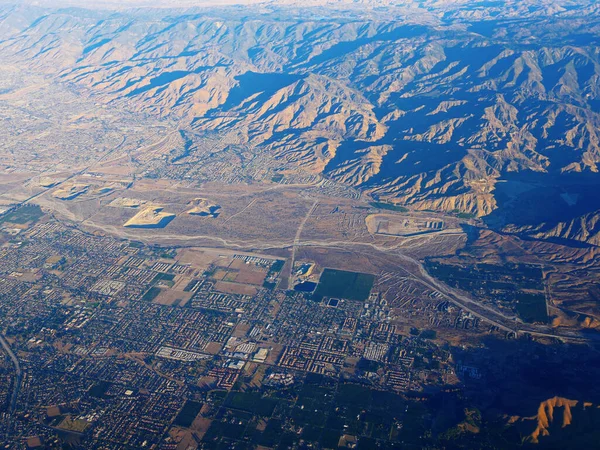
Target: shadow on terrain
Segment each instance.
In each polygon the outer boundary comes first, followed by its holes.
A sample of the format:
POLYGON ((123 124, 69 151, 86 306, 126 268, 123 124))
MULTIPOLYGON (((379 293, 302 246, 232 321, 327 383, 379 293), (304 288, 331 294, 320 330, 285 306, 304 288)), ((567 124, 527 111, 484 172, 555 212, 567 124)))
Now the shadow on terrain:
POLYGON ((446 443, 449 448, 509 448, 520 443, 535 430, 537 423, 536 416, 541 403, 555 397, 578 401, 577 405, 571 408, 572 419, 570 424, 563 427, 563 407, 555 406, 549 426, 549 435, 540 437, 534 448, 592 448, 599 442, 600 426, 600 386, 597 382, 600 375, 600 353, 590 346, 557 343, 550 345, 544 345, 527 339, 507 340, 487 338, 481 347, 464 349, 455 346, 451 349, 456 371, 462 387, 458 394, 455 389, 448 388, 430 398, 430 410, 434 413, 438 411, 432 430, 440 441, 446 443), (508 425, 510 418, 515 416, 532 420, 515 420, 514 424, 508 425), (464 432, 468 424, 479 432, 464 432), (481 422, 474 420, 480 412, 481 422))
POLYGON ((544 224, 551 226, 557 223, 571 220, 583 215, 600 210, 600 198, 597 194, 600 188, 600 177, 595 174, 561 174, 560 177, 551 174, 523 173, 504 176, 497 184, 493 193, 497 201, 497 209, 483 219, 488 226, 495 227, 511 224, 518 226, 533 226, 544 224))

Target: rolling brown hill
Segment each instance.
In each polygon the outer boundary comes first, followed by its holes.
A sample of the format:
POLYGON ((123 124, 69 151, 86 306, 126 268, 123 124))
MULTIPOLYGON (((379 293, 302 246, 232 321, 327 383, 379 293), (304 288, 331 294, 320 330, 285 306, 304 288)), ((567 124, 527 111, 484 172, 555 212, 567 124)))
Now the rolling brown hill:
POLYGON ((113 11, 7 5, 0 7, 0 58, 64 83, 102 104, 176 120, 182 128, 198 133, 239 134, 240 143, 288 168, 299 169, 357 187, 374 198, 421 209, 458 211, 484 217, 491 226, 540 238, 562 238, 598 245, 597 214, 600 204, 592 193, 600 186, 600 9, 594 1, 522 2, 483 6, 460 2, 425 1, 419 5, 409 2, 377 2, 363 8, 343 2, 331 2, 326 18, 317 7, 266 2, 253 12, 237 7, 208 7, 188 10, 148 9, 113 11), (535 205, 541 214, 531 213, 531 205, 535 205))

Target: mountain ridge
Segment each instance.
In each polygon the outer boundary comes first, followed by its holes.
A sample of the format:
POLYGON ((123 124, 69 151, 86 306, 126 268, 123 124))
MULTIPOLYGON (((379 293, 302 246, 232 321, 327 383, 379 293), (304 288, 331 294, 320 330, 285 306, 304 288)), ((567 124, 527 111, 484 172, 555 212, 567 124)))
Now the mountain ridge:
POLYGON ((304 170, 362 190, 374 198, 419 209, 455 211, 486 218, 490 223, 539 238, 560 237, 598 245, 594 226, 597 207, 583 208, 573 224, 559 220, 522 224, 514 221, 518 196, 541 185, 560 192, 560 174, 595 178, 600 162, 600 14, 593 2, 572 2, 563 6, 551 1, 533 5, 508 2, 499 7, 470 8, 463 2, 442 3, 428 0, 418 9, 406 2, 394 2, 385 19, 379 10, 352 13, 347 17, 316 17, 312 9, 302 21, 294 4, 271 8, 264 14, 212 7, 200 12, 141 10, 110 14, 100 11, 74 15, 67 9, 1 8, 0 56, 14 64, 25 65, 49 78, 63 82, 103 104, 174 120, 197 133, 239 134, 240 143, 291 170, 304 170), (534 185, 524 188, 511 180, 516 173, 526 180, 530 173, 543 175, 534 185), (498 184, 509 179, 510 189, 498 184), (412 14, 420 8, 423 18, 412 14))

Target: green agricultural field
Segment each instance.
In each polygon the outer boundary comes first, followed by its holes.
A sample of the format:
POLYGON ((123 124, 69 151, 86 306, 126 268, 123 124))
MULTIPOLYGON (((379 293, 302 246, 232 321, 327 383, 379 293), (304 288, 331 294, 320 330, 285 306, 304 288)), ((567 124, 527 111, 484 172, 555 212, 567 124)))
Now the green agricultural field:
POLYGON ((529 294, 521 292, 517 294, 517 301, 516 308, 519 315, 523 321, 530 323, 547 323, 548 321, 547 309, 545 296, 542 294, 529 294))
POLYGON ((36 221, 43 216, 43 212, 39 206, 35 205, 26 205, 8 213, 0 218, 0 223, 4 223, 6 222, 16 224, 23 224, 36 221))
POLYGON ((157 287, 152 287, 142 296, 141 300, 144 301, 151 301, 155 299, 160 293, 161 289, 157 287))
POLYGON ((193 401, 186 401, 184 406, 177 416, 174 423, 179 426, 188 428, 193 422, 196 417, 199 413, 203 405, 202 403, 193 401))
POLYGON ((277 399, 262 397, 260 393, 252 392, 232 392, 227 398, 225 402, 226 407, 247 411, 254 413, 260 416, 269 417, 272 415, 277 403, 277 399))
POLYGON ((161 273, 157 273, 157 274, 152 281, 152 285, 160 281, 162 281, 169 282, 174 280, 175 276, 175 274, 161 273))
POLYGON ((367 300, 375 280, 375 276, 370 274, 332 269, 325 269, 321 277, 315 293, 316 297, 333 297, 351 300, 363 301, 367 300))

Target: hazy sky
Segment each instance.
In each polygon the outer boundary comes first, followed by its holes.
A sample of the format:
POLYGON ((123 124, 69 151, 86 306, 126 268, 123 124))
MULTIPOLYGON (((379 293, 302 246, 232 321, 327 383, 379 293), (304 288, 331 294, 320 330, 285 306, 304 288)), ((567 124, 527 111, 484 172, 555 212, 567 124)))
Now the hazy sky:
POLYGON ((43 6, 60 6, 64 5, 75 6, 79 6, 88 8, 103 7, 136 7, 140 6, 147 7, 178 7, 201 6, 232 5, 230 4, 250 4, 265 3, 265 0, 19 0, 15 1, 3 0, 2 3, 19 3, 43 6))
MULTIPOLYGON (((143 7, 179 8, 183 7, 204 6, 246 5, 259 4, 286 5, 291 4, 299 6, 330 5, 350 5, 354 4, 378 6, 394 4, 400 4, 405 5, 412 4, 416 6, 419 2, 412 0, 0 0, 0 4, 5 3, 19 3, 43 6, 78 6, 88 8, 120 8, 143 7)), ((468 0, 428 0, 427 3, 464 3, 468 0)))

